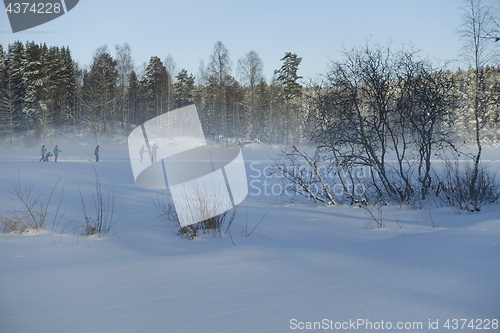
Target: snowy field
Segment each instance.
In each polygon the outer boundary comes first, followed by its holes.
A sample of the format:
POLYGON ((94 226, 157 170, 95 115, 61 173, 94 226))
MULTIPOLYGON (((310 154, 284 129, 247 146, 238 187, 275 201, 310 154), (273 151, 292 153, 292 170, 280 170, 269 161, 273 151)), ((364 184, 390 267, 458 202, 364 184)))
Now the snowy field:
MULTIPOLYGON (((141 189, 135 185, 126 145, 122 142, 101 141, 101 162, 95 164, 104 194, 114 191, 116 224, 105 238, 78 236, 68 228, 62 235, 61 227, 67 219, 83 223, 80 190, 91 212, 94 185, 94 145, 91 139, 62 139, 58 142, 44 142, 51 151, 56 143, 62 151, 57 162, 39 163, 39 148, 0 148, 0 213, 20 207, 19 202, 7 190, 18 176, 23 184, 34 184, 33 193, 43 194, 44 202, 60 177, 51 206, 55 209, 64 188, 61 210, 67 209, 62 223, 52 231, 52 218, 44 232, 20 235, 0 234, 0 332, 53 333, 86 332, 201 332, 206 333, 323 331, 472 332, 480 328, 499 332, 500 306, 500 205, 489 206, 474 215, 450 208, 414 209, 410 207, 385 206, 382 211, 385 228, 364 228, 373 220, 364 210, 345 205, 333 207, 315 207, 310 204, 279 204, 274 195, 265 196, 264 181, 276 182, 264 177, 264 169, 279 150, 275 147, 246 146, 243 151, 249 181, 255 180, 248 196, 238 208, 238 217, 231 228, 232 237, 205 236, 189 241, 178 238, 175 227, 155 219, 157 214, 152 201, 160 193, 141 189), (246 237, 266 213, 262 222, 246 237)), ((493 170, 500 170, 500 148, 488 147, 484 156, 490 163, 493 170)))

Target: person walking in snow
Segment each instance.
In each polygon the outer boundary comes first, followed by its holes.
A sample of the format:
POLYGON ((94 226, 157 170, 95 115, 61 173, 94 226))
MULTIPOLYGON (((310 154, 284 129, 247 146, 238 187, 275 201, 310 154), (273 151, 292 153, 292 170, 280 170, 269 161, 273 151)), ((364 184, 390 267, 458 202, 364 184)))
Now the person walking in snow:
POLYGON ((99 145, 97 145, 95 149, 95 152, 94 153, 96 157, 96 162, 99 162, 99 145))
POLYGON ((140 157, 141 157, 140 161, 141 163, 143 159, 143 155, 146 151, 144 145, 143 145, 140 150, 139 153, 140 153, 140 157))
POLYGON ((45 157, 45 154, 46 150, 44 145, 42 145, 41 152, 41 159, 38 161, 44 161, 45 157))
POLYGON ((157 153, 158 147, 156 143, 152 146, 152 161, 155 162, 157 161, 157 153))
POLYGON ((55 162, 57 162, 57 160, 59 152, 61 152, 63 151, 59 149, 57 145, 56 145, 53 151, 55 158, 55 162))

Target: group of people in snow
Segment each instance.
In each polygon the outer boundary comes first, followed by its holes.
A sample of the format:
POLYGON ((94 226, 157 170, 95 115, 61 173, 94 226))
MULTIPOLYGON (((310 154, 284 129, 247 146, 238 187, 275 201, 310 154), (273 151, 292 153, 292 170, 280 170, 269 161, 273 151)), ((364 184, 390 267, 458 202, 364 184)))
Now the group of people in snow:
MULTIPOLYGON (((63 152, 58 147, 58 145, 55 146, 53 150, 53 154, 45 148, 45 145, 42 145, 41 152, 41 159, 38 161, 48 162, 50 156, 54 156, 55 158, 55 162, 57 162, 59 153, 63 152)), ((96 158, 96 162, 99 162, 99 145, 97 145, 95 149, 94 154, 96 158)))
MULTIPOLYGON (((151 160, 152 162, 156 162, 157 160, 157 153, 158 147, 156 143, 151 146, 151 160)), ((140 157, 140 162, 142 162, 143 158, 143 154, 147 151, 144 144, 139 151, 140 157)))
POLYGON ((49 157, 51 156, 55 156, 55 162, 57 162, 57 159, 60 152, 62 152, 63 151, 59 149, 57 145, 54 147, 53 152, 55 154, 52 154, 49 150, 47 153, 47 150, 44 145, 42 145, 41 152, 41 159, 38 161, 48 162, 49 157))

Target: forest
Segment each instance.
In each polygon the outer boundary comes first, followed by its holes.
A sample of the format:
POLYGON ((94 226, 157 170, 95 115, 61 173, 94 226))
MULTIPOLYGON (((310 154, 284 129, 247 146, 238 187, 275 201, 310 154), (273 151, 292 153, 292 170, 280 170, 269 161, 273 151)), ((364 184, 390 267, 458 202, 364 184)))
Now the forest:
POLYGON ((435 130, 441 130, 445 125, 463 141, 474 140, 475 115, 470 108, 476 102, 471 94, 477 86, 481 94, 480 137, 488 142, 498 142, 500 70, 497 66, 483 66, 477 74, 474 68, 451 70, 444 68, 434 68, 429 60, 419 58, 418 52, 410 50, 392 50, 389 46, 369 45, 346 51, 343 60, 329 64, 329 71, 320 75, 321 82, 305 82, 299 74, 302 57, 287 51, 281 60, 283 64, 267 82, 263 75, 263 64, 257 52, 251 51, 238 60, 234 72, 229 51, 220 41, 215 44, 206 67, 202 66, 196 76, 183 69, 177 70, 171 55, 162 60, 153 55, 144 70, 134 67, 129 44, 116 45, 113 57, 107 46, 97 47, 89 68, 81 68, 72 56, 69 47, 17 42, 6 47, 0 46, 0 141, 12 145, 44 139, 55 129, 62 131, 87 131, 96 135, 126 135, 136 126, 164 112, 195 103, 206 133, 216 141, 227 138, 272 144, 295 144, 308 143, 318 132, 317 123, 328 121, 338 122, 347 96, 339 91, 348 85, 352 96, 352 84, 358 87, 356 99, 362 101, 370 109, 373 103, 383 107, 388 116, 393 119, 404 109, 413 108, 409 117, 410 122, 439 98, 441 105, 435 107, 430 118, 438 120, 435 130), (434 94, 409 106, 402 100, 418 90, 418 94, 434 94), (362 90, 371 86, 380 87, 380 96, 361 94, 362 90))
POLYGON ((263 142, 278 142, 282 140, 281 125, 285 122, 290 139, 300 139, 304 123, 300 118, 305 111, 302 105, 305 100, 296 73, 301 60, 296 54, 287 53, 283 59, 284 64, 269 84, 265 82, 262 72, 263 64, 257 53, 252 51, 238 61, 237 71, 240 75, 240 83, 232 75, 232 64, 228 51, 221 42, 217 42, 206 69, 201 69, 197 77, 183 69, 177 71, 173 60, 170 56, 164 61, 154 55, 140 75, 134 67, 129 44, 115 46, 116 54, 113 58, 106 46, 97 48, 89 68, 80 68, 67 47, 38 45, 33 42, 16 42, 5 49, 0 44, 0 94, 1 140, 9 144, 19 144, 23 140, 35 141, 45 138, 55 128, 67 131, 90 131, 97 136, 104 135, 128 134, 136 125, 170 110, 195 103, 199 111, 206 133, 218 141, 223 136, 263 142), (294 87, 294 92, 287 91, 287 87, 294 87))
MULTIPOLYGON (((438 90, 434 92, 447 101, 441 108, 448 122, 463 140, 473 139, 471 127, 475 120, 470 108, 470 90, 474 88, 474 69, 449 71, 442 68, 433 68, 429 61, 422 59, 413 51, 397 50, 370 45, 360 49, 346 51, 345 61, 330 64, 330 71, 322 74, 322 82, 305 82, 299 77, 301 57, 287 51, 282 59, 283 65, 267 83, 263 77, 263 64, 256 51, 251 51, 237 62, 238 81, 232 74, 232 63, 229 52, 220 41, 216 43, 207 65, 195 76, 184 69, 176 70, 174 60, 169 56, 163 61, 157 56, 152 56, 141 76, 135 70, 129 44, 115 45, 116 55, 112 56, 106 46, 97 48, 89 68, 80 68, 67 47, 40 45, 30 42, 17 42, 4 49, 0 44, 0 139, 7 144, 19 144, 23 140, 37 141, 46 137, 56 128, 66 131, 90 131, 96 136, 126 134, 137 125, 162 113, 194 103, 199 111, 205 131, 217 141, 223 138, 228 138, 269 143, 299 144, 309 141, 315 125, 323 116, 325 98, 331 99, 336 88, 340 66, 350 66, 351 74, 362 69, 362 54, 373 58, 372 79, 381 82, 366 82, 366 84, 387 84, 386 98, 388 112, 401 110, 401 98, 406 93, 401 87, 401 80, 416 80, 423 70, 434 79, 420 82, 425 88, 438 90), (357 56, 360 63, 350 63, 357 56)), ((500 76, 498 67, 485 66, 480 73, 483 113, 480 125, 488 130, 481 131, 482 139, 495 142, 500 139, 495 135, 499 116, 498 104, 500 76)), ((363 96, 365 102, 371 96, 363 96)), ((368 78, 359 77, 355 79, 364 80, 368 78)))

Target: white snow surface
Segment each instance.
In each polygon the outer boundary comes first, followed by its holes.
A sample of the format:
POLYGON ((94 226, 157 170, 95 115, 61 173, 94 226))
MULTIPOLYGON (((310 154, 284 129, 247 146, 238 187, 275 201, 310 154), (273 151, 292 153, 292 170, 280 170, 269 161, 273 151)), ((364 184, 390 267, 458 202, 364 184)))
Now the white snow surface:
MULTIPOLYGON (((492 205, 473 215, 449 207, 417 209, 390 205, 383 208, 384 229, 364 228, 372 219, 364 210, 347 205, 317 207, 303 202, 296 204, 276 204, 275 196, 255 195, 254 189, 238 207, 238 217, 231 228, 231 234, 220 237, 205 235, 191 241, 179 239, 173 226, 155 219, 157 213, 152 201, 161 192, 144 190, 135 185, 126 144, 100 140, 100 163, 93 163, 94 142, 81 138, 77 140, 61 140, 59 162, 39 162, 39 148, 0 148, 0 214, 21 206, 7 190, 18 176, 23 184, 34 184, 33 193, 42 194, 43 203, 60 177, 50 208, 55 209, 64 188, 61 210, 67 209, 61 224, 53 231, 51 219, 46 230, 18 235, 0 233, 0 332, 48 332, 52 333, 85 332, 256 332, 335 331, 336 328, 307 330, 307 323, 322 322, 343 323, 351 321, 391 322, 393 329, 371 329, 361 325, 357 330, 406 332, 451 331, 443 326, 448 319, 500 320, 500 205, 492 205), (80 236, 68 229, 61 233, 61 225, 67 220, 84 221, 79 190, 87 203, 87 211, 92 213, 92 195, 95 191, 94 164, 104 193, 114 191, 115 204, 114 215, 120 219, 104 238, 80 236), (422 328, 396 329, 397 322, 422 322, 422 328), (439 321, 439 330, 429 330, 429 321, 439 321), (266 216, 250 236, 246 236, 267 212, 266 216), (304 330, 294 324, 303 322, 304 330)), ((250 164, 262 171, 279 149, 253 144, 242 149, 249 180, 267 180, 250 168, 250 164)), ((500 148, 490 147, 484 154, 493 169, 500 167, 500 148)), ((460 332, 478 331, 466 326, 460 332)), ((53 143, 46 143, 47 149, 53 150, 53 143)))

